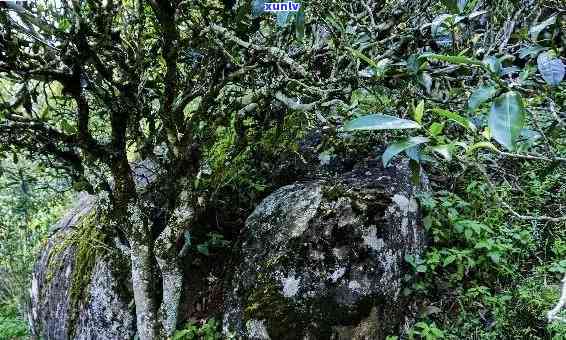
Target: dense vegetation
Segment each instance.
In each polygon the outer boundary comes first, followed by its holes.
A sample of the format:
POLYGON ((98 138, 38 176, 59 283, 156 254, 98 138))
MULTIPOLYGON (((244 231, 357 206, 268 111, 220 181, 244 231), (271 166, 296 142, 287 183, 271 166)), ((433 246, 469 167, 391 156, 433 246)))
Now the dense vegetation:
POLYGON ((213 320, 176 331, 180 278, 175 245, 179 239, 194 247, 188 250, 210 256, 225 256, 228 252, 210 252, 236 241, 242 222, 260 199, 292 177, 292 165, 300 145, 316 131, 322 140, 317 150, 321 163, 341 159, 378 158, 386 167, 395 156, 409 158, 415 181, 426 173, 433 191, 421 198, 429 245, 423 258, 406 258, 413 271, 404 294, 414 299, 416 323, 405 336, 416 339, 504 338, 565 339, 566 325, 560 313, 547 315, 559 301, 562 277, 566 277, 566 89, 564 59, 566 55, 566 8, 562 1, 511 0, 375 1, 303 1, 298 13, 263 13, 263 1, 163 1, 159 0, 57 1, 40 0, 22 4, 0 2, 0 338, 26 338, 27 293, 34 259, 49 230, 78 191, 86 191, 106 199, 105 211, 112 233, 126 240, 131 249, 136 311, 140 339, 154 339, 166 334, 179 339, 216 338, 219 324, 213 320), (146 187, 136 186, 131 164, 153 164, 153 182, 146 187), (205 223, 211 209, 223 210, 225 225, 205 223), (156 272, 168 277, 155 294, 151 275, 156 272), (173 306, 160 319, 158 311, 165 304, 173 306), (376 145, 384 146, 378 155, 376 145))

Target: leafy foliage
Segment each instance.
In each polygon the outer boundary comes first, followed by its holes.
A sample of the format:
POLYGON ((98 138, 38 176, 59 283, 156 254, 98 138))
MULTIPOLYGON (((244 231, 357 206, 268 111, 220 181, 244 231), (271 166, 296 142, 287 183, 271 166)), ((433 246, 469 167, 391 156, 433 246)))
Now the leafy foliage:
POLYGON ((200 326, 196 324, 192 323, 188 323, 184 328, 176 331, 172 338, 174 340, 195 340, 199 339, 204 340, 218 340, 222 339, 222 335, 219 330, 220 324, 214 319, 209 319, 200 326))
POLYGON ((27 315, 26 317, 29 286, 31 279, 31 272, 38 250, 48 233, 49 226, 53 224, 62 213, 69 199, 69 194, 64 191, 69 186, 65 181, 51 172, 46 172, 44 168, 21 158, 16 165, 10 160, 0 162, 0 169, 3 175, 0 179, 0 339, 24 338, 28 335, 27 315))

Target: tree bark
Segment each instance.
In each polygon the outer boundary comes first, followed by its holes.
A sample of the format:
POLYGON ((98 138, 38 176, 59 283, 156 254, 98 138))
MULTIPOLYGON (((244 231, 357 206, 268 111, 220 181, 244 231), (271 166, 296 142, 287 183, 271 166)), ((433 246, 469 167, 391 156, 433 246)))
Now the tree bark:
POLYGON ((150 250, 147 244, 133 240, 131 243, 131 250, 132 280, 136 313, 136 318, 138 333, 140 340, 151 340, 156 339, 156 330, 157 317, 155 302, 152 292, 152 258, 150 250))
POLYGON ((190 226, 194 219, 195 213, 191 207, 181 206, 175 209, 167 226, 156 240, 154 245, 156 259, 162 274, 162 286, 163 298, 160 310, 160 316, 164 331, 168 337, 172 336, 176 329, 177 324, 178 308, 182 290, 183 274, 178 261, 177 241, 182 235, 184 230, 190 226))
POLYGON ((129 218, 132 230, 130 239, 131 259, 131 268, 132 282, 136 312, 136 318, 138 333, 140 340, 150 340, 157 339, 158 327, 156 299, 154 293, 154 285, 155 263, 152 250, 151 234, 149 230, 147 220, 142 218, 141 209, 136 206, 129 208, 131 215, 129 218))

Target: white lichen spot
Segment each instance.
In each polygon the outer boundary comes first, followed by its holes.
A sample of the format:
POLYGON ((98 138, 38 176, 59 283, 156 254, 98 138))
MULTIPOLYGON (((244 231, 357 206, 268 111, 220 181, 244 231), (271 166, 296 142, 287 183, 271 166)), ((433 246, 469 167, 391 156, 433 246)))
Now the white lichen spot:
POLYGON ((409 212, 410 210, 410 204, 409 199, 405 196, 399 194, 395 194, 392 199, 398 206, 401 211, 405 214, 409 212))
POLYGON ((300 194, 301 199, 298 200, 292 208, 293 216, 292 222, 289 230, 291 237, 298 237, 302 235, 307 228, 310 220, 315 216, 322 199, 322 188, 318 185, 314 187, 311 187, 301 193, 300 194))
POLYGON ((417 200, 413 197, 411 197, 411 199, 409 201, 409 212, 417 212, 418 208, 418 204, 417 200))
POLYGON ((386 252, 382 253, 380 257, 381 263, 386 272, 391 270, 396 260, 396 259, 395 255, 391 249, 388 249, 386 252))
POLYGON ((321 261, 325 259, 324 252, 317 250, 311 250, 310 253, 310 257, 315 260, 321 261))
POLYGON ((358 292, 362 289, 361 284, 357 281, 350 281, 348 285, 348 288, 353 291, 358 292))
POLYGON ((193 208, 189 206, 182 205, 176 207, 172 215, 172 220, 176 222, 174 223, 181 224, 185 224, 193 218, 194 214, 194 210, 193 208))
POLYGON ((342 267, 343 268, 339 268, 336 270, 330 275, 330 279, 331 279, 333 283, 338 281, 343 275, 344 277, 345 271, 346 273, 346 268, 342 267))
POLYGON ((252 319, 247 321, 246 326, 248 333, 248 337, 252 339, 263 340, 270 340, 270 338, 263 320, 258 320, 252 319))
POLYGON ((262 201, 248 218, 246 224, 247 228, 256 233, 267 232, 272 232, 276 234, 272 237, 278 242, 284 242, 290 238, 301 236, 308 227, 310 221, 316 214, 322 199, 322 187, 317 183, 309 185, 293 185, 282 187, 262 201))
POLYGON ((67 267, 65 273, 65 277, 67 280, 70 276, 72 272, 72 269, 70 265, 68 266, 67 267))
POLYGON ((138 206, 132 203, 128 203, 128 208, 127 208, 129 215, 129 219, 130 223, 134 226, 139 226, 143 225, 143 214, 138 206))
POLYGON ((401 221, 401 230, 402 234, 404 237, 408 235, 408 228, 409 221, 407 217, 403 217, 401 221))
POLYGON ((378 238, 377 235, 377 227, 375 226, 371 226, 366 230, 364 230, 364 232, 362 236, 363 240, 363 244, 372 249, 378 251, 382 249, 384 245, 384 242, 382 238, 378 238))
POLYGON ((39 296, 39 290, 37 277, 34 275, 33 275, 30 294, 32 298, 37 299, 39 296))
POLYGON ((285 278, 282 280, 283 288, 283 292, 282 290, 283 296, 284 296, 288 298, 292 297, 296 295, 299 289, 300 285, 300 279, 296 279, 293 275, 289 277, 285 278))
POLYGON ((380 256, 379 260, 380 264, 383 269, 383 273, 380 279, 380 286, 387 288, 388 291, 392 291, 396 290, 395 283, 396 285, 395 278, 398 272, 398 264, 399 260, 394 251, 390 249, 386 250, 388 251, 383 252, 380 256))

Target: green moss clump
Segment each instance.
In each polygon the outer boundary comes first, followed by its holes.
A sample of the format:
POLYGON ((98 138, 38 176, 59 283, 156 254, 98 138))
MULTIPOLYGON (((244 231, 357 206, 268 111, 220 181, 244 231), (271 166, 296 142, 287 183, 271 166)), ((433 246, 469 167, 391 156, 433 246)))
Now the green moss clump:
POLYGON ((74 262, 69 291, 70 310, 69 331, 69 336, 73 336, 74 334, 80 303, 88 298, 87 294, 91 279, 92 271, 98 257, 103 253, 110 251, 106 244, 107 237, 97 220, 99 216, 94 211, 82 217, 80 224, 76 226, 63 236, 65 238, 54 245, 50 251, 47 266, 47 280, 52 281, 55 270, 61 270, 62 262, 62 258, 60 255, 70 247, 74 247, 74 262))
POLYGON ((76 247, 75 254, 75 262, 71 284, 70 297, 71 301, 79 302, 82 298, 86 298, 85 293, 86 289, 90 282, 92 270, 95 264, 96 258, 100 251, 106 249, 105 240, 105 236, 102 231, 94 222, 94 218, 95 214, 91 214, 84 220, 79 228, 75 230, 71 236, 72 240, 72 244, 76 247))

